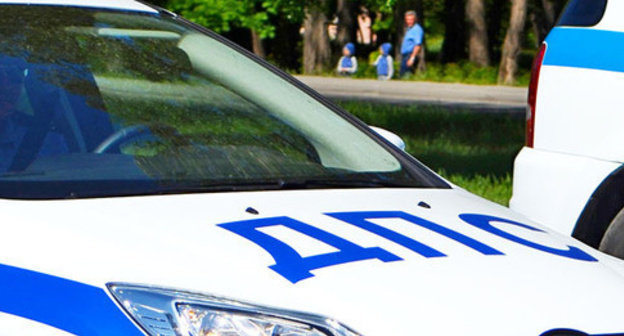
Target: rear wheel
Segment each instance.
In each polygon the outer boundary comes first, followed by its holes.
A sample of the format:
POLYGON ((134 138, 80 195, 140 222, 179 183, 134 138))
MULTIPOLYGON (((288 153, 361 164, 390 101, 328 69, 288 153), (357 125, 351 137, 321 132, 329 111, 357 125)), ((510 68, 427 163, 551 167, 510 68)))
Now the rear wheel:
POLYGON ((624 208, 619 211, 619 212, 611 222, 605 233, 599 246, 599 250, 622 259, 624 259, 624 208))

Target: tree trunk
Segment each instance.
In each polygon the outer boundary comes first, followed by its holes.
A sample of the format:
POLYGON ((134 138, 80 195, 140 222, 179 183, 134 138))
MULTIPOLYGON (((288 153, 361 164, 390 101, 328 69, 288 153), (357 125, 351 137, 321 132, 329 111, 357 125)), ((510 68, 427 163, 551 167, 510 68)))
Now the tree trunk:
POLYGON ((266 58, 266 51, 264 46, 263 41, 255 29, 251 29, 252 49, 254 54, 255 54, 260 57, 265 58, 266 58))
POLYGON ((416 66, 416 70, 418 73, 422 73, 426 72, 426 52, 424 40, 423 39, 423 44, 421 49, 418 54, 418 62, 416 66))
POLYGON ((441 61, 444 63, 455 62, 466 57, 465 15, 464 0, 445 0, 445 19, 444 17, 445 30, 444 39, 441 54, 441 61))
POLYGON ((469 28, 469 60, 478 66, 482 67, 490 65, 490 57, 488 47, 488 35, 485 17, 485 11, 484 0, 467 0, 465 9, 469 28))
POLYGON ((552 0, 543 0, 536 2, 530 2, 528 8, 529 18, 533 32, 537 40, 537 46, 539 46, 546 37, 551 28, 554 26, 556 13, 555 4, 552 0))
POLYGON ((338 30, 336 40, 339 46, 343 46, 347 43, 351 42, 355 43, 356 40, 357 24, 355 17, 357 6, 356 0, 338 0, 337 3, 338 30))
POLYGON ((304 22, 304 74, 313 74, 322 72, 328 69, 331 57, 331 53, 329 39, 327 31, 327 17, 323 10, 323 7, 317 4, 306 7, 306 12, 304 22))
POLYGON ((542 0, 542 5, 544 12, 545 21, 549 28, 549 29, 553 27, 555 23, 557 13, 556 12, 556 5, 554 1, 552 0, 542 0))
POLYGON ((303 48, 301 48, 303 40, 303 37, 300 33, 301 23, 294 23, 288 20, 277 20, 276 25, 275 38, 265 41, 267 48, 273 59, 279 66, 280 68, 292 71, 300 72, 302 68, 302 56, 303 48))
MULTIPOLYGON (((423 74, 426 70, 426 33, 423 38, 422 46, 418 56, 418 62, 416 66, 416 71, 423 74)), ((423 0, 415 0, 415 6, 418 16, 418 22, 424 29, 424 25, 425 13, 423 0)))
POLYGON ((527 6, 527 0, 511 0, 512 5, 511 9, 510 22, 504 41, 499 72, 498 82, 501 84, 513 84, 516 78, 515 78, 518 66, 517 63, 518 57, 520 52, 523 30, 526 18, 527 6))
POLYGON ((506 31, 501 27, 505 26, 509 19, 504 17, 504 13, 508 11, 507 6, 509 4, 509 0, 492 0, 489 4, 486 14, 488 26, 488 36, 490 59, 491 63, 498 64, 500 61, 501 49, 503 44, 506 31))

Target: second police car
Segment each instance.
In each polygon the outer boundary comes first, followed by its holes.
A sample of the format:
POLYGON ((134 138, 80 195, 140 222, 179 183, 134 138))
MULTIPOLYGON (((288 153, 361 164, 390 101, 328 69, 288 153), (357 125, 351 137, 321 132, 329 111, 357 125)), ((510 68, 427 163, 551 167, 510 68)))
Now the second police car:
POLYGON ((299 82, 222 38, 175 15, 135 1, 108 0, 13 0, 0 2, 0 164, 0 330, 2 335, 340 336, 473 335, 615 335, 624 333, 620 307, 624 299, 624 263, 446 182, 423 165, 299 82))
POLYGON ((621 130, 624 115, 621 111, 624 79, 624 2, 620 0, 572 0, 567 5, 557 25, 548 35, 535 61, 529 96, 527 131, 527 143, 515 160, 513 196, 509 206, 532 219, 618 257, 624 258, 624 154, 621 145, 624 141, 624 134, 621 130))

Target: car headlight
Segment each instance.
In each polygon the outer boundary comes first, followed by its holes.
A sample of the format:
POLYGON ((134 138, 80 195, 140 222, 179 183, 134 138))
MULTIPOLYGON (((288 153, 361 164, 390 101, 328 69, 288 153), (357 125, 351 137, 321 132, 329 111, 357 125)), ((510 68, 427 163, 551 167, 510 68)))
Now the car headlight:
POLYGON ((108 284, 109 289, 113 295, 134 319, 149 335, 156 336, 360 336, 335 320, 315 315, 259 306, 211 296, 161 288, 122 284, 108 284))

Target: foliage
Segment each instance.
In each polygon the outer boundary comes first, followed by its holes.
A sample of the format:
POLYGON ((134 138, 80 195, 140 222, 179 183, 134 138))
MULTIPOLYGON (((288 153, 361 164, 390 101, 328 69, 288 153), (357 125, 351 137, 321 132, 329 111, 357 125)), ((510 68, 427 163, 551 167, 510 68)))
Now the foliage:
MULTIPOLYGON (((445 64, 437 62, 428 62, 426 72, 414 74, 400 79, 403 80, 426 81, 436 82, 459 83, 485 85, 497 85, 498 70, 495 66, 485 67, 479 67, 467 61, 462 61, 457 63, 449 63, 445 64)), ((376 70, 372 63, 378 54, 377 52, 372 52, 367 61, 363 59, 358 60, 358 72, 352 77, 375 79, 377 78, 376 70)), ((527 69, 520 69, 516 85, 519 86, 527 86, 530 80, 530 71, 527 69)), ((394 66, 396 78, 400 64, 396 60, 394 66)), ((331 76, 335 76, 335 73, 331 72, 323 75, 331 76)))
MULTIPOLYGON (((412 79, 443 82, 457 82, 473 84, 495 85, 497 82, 497 76, 498 72, 497 68, 492 66, 488 67, 478 67, 467 61, 460 61, 462 62, 445 64, 429 62, 427 72, 413 75, 412 79)), ((518 82, 518 85, 528 85, 528 82, 518 82)), ((522 70, 522 74, 528 72, 528 70, 522 70)), ((527 77, 523 77, 523 81, 529 78, 527 77)))
POLYGON ((287 20, 294 21, 301 21, 303 17, 303 9, 300 2, 295 0, 169 0, 168 5, 170 9, 199 24, 210 28, 220 33, 228 32, 235 27, 246 28, 255 30, 261 38, 273 38, 275 35, 275 27, 270 18, 278 16, 287 20))
MULTIPOLYGON (((151 0, 219 33, 226 33, 238 43, 251 49, 250 34, 245 34, 245 29, 251 29, 262 39, 267 58, 276 62, 279 67, 287 69, 300 69, 302 61, 302 36, 298 34, 299 27, 303 24, 306 8, 320 5, 330 21, 336 14, 338 0, 151 0)), ((425 33, 427 72, 412 77, 419 80, 474 83, 479 84, 496 84, 493 73, 498 67, 480 69, 460 60, 457 64, 439 64, 441 60, 446 61, 461 59, 463 55, 456 58, 443 58, 442 48, 446 27, 445 23, 449 20, 463 20, 463 17, 450 17, 445 7, 449 0, 359 0, 355 3, 366 7, 373 16, 373 29, 379 37, 380 42, 390 41, 396 44, 398 31, 402 14, 398 12, 416 6, 423 12, 419 14, 425 33)), ((494 66, 501 58, 501 46, 508 26, 510 7, 508 1, 496 0, 485 0, 491 58, 494 66)), ((523 42, 528 49, 522 52, 520 62, 520 72, 517 76, 516 85, 527 85, 531 62, 523 60, 525 53, 533 57, 540 38, 536 34, 536 18, 542 17, 542 3, 555 3, 556 12, 560 11, 564 0, 545 0, 540 2, 531 2, 529 16, 532 20, 527 20, 523 42)), ((356 77, 375 77, 374 71, 366 66, 356 77)), ((366 50, 366 54, 375 49, 375 46, 358 46, 358 51, 366 50)), ((334 54, 339 55, 338 44, 333 44, 334 54)), ((363 58, 368 56, 361 53, 363 58)))
POLYGON ((507 114, 492 114, 463 110, 451 110, 438 106, 416 105, 396 105, 343 101, 341 106, 361 119, 368 124, 385 128, 398 134, 404 139, 409 153, 451 181, 468 190, 496 202, 506 205, 511 195, 511 175, 514 157, 521 148, 524 140, 524 125, 523 118, 507 114))
POLYGON ((393 17, 394 10, 397 0, 367 0, 362 3, 373 12, 381 15, 377 19, 373 24, 372 28, 376 31, 386 30, 390 30, 394 23, 394 15, 393 17))
MULTIPOLYGON (((423 5, 425 12, 421 14, 425 17, 424 24, 424 29, 430 33, 429 36, 442 35, 444 31, 444 21, 447 14, 445 11, 444 1, 438 0, 423 0, 423 5)), ((427 45, 429 42, 427 40, 427 45)))

